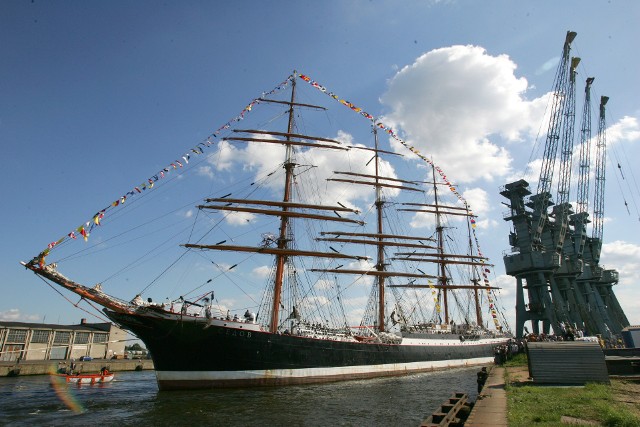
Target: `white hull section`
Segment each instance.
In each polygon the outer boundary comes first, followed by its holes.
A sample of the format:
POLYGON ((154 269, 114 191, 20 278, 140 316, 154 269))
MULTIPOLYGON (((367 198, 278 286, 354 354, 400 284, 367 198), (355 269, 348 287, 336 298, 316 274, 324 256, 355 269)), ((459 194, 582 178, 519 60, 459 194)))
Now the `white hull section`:
POLYGON ((478 358, 391 364, 297 369, 238 371, 156 371, 157 380, 161 388, 187 388, 189 384, 197 383, 202 384, 209 384, 213 387, 220 386, 269 385, 300 384, 388 376, 397 376, 415 373, 487 364, 493 363, 493 357, 482 357, 478 358))
POLYGON ((463 341, 461 342, 457 340, 432 339, 414 338, 409 338, 405 337, 399 345, 404 346, 431 346, 429 347, 448 346, 463 347, 474 346, 490 344, 495 345, 500 345, 505 343, 505 338, 487 338, 476 340, 463 341))

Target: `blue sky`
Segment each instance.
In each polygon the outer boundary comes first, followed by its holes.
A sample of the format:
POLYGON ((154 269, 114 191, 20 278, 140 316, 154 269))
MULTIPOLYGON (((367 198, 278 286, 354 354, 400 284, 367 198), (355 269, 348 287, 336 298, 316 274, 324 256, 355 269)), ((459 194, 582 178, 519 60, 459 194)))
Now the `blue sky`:
MULTIPOLYGON (((622 274, 616 292, 631 323, 640 324, 640 248, 638 190, 630 160, 640 155, 640 95, 637 82, 640 3, 633 1, 598 2, 566 1, 306 1, 128 2, 68 1, 0 1, 0 148, 4 159, 0 184, 3 202, 0 319, 73 323, 86 316, 19 265, 144 179, 151 176, 239 113, 249 101, 283 81, 294 69, 309 75, 331 90, 390 123, 445 170, 446 174, 462 189, 481 218, 478 231, 482 246, 495 264, 493 280, 502 286, 503 305, 512 311, 514 280, 503 275, 502 254, 509 249, 499 187, 523 176, 528 163, 540 155, 536 135, 544 131, 543 112, 567 29, 578 32, 571 54, 582 57, 578 79, 595 76, 592 98, 609 95, 608 111, 610 158, 622 164, 626 180, 616 178, 614 166, 607 177, 603 263, 622 274), (439 125, 422 126, 438 114, 443 114, 439 125)), ((582 83, 577 91, 581 107, 582 83)))

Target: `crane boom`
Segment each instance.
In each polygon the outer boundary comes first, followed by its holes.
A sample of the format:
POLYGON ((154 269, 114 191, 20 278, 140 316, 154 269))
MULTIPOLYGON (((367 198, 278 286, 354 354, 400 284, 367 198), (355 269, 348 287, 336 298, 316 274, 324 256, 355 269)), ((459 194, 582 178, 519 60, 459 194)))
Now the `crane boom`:
POLYGON ((546 211, 549 203, 549 195, 552 183, 553 173, 557 152, 558 142, 560 138, 561 127, 563 122, 562 115, 565 110, 565 102, 567 98, 567 83, 570 72, 570 52, 571 44, 577 34, 576 32, 568 31, 565 39, 561 61, 557 69, 554 84, 553 97, 548 131, 546 137, 545 147, 542 162, 541 172, 539 178, 537 192, 534 204, 534 212, 537 218, 532 237, 533 244, 539 246, 544 225, 547 219, 546 211))
POLYGON ((568 204, 570 191, 570 183, 574 137, 575 109, 575 83, 576 69, 581 59, 574 57, 571 61, 568 89, 566 93, 566 97, 562 119, 563 119, 562 132, 562 146, 560 160, 560 166, 557 199, 557 205, 568 204))
POLYGON ((601 241, 603 236, 604 202, 605 178, 606 148, 606 126, 605 107, 610 97, 602 95, 599 110, 599 119, 597 140, 596 149, 595 193, 594 196, 594 213, 593 211, 594 223, 592 233, 592 237, 601 241))
POLYGON ((591 86, 594 80, 593 76, 586 79, 585 92, 585 100, 583 108, 581 131, 581 140, 579 157, 579 175, 577 189, 576 213, 581 213, 588 212, 589 202, 589 184, 591 136, 591 86))

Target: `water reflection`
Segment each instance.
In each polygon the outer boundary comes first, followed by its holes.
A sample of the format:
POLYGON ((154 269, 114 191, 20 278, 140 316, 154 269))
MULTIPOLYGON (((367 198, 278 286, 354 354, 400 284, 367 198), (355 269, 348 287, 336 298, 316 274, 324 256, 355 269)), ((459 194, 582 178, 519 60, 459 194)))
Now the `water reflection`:
POLYGON ((31 426, 35 424, 75 426, 84 426, 89 424, 126 426, 143 424, 158 426, 170 426, 192 424, 215 426, 275 425, 280 426, 394 426, 417 425, 430 414, 453 392, 467 392, 475 400, 475 368, 459 369, 400 377, 299 386, 268 388, 158 392, 154 373, 150 371, 118 373, 113 382, 95 386, 78 386, 63 384, 66 388, 61 390, 44 376, 28 377, 0 378, 0 424, 31 426), (68 398, 75 399, 82 411, 70 410, 68 398))

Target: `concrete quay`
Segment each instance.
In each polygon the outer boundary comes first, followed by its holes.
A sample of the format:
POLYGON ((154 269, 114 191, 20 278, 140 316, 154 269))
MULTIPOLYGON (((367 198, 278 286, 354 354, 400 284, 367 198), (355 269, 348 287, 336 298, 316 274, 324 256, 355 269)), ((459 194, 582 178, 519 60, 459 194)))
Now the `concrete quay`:
MULTIPOLYGON (((23 375, 43 375, 55 372, 62 367, 68 367, 71 362, 70 360, 47 360, 45 361, 40 361, 0 362, 0 377, 23 375)), ((85 373, 95 373, 99 372, 101 368, 106 366, 111 372, 145 370, 154 370, 153 360, 147 359, 126 359, 122 360, 110 359, 95 359, 91 361, 76 361, 76 370, 85 373)))
POLYGON ((464 427, 508 427, 507 414, 507 399, 504 380, 505 368, 500 366, 495 366, 490 369, 489 375, 482 390, 478 396, 475 404, 468 417, 464 423, 464 427))

